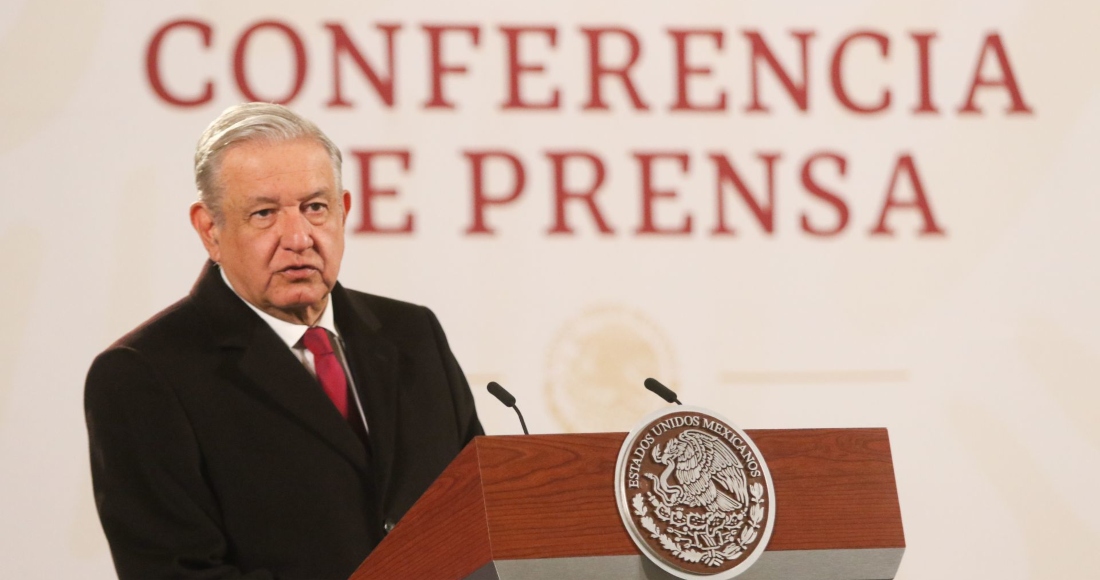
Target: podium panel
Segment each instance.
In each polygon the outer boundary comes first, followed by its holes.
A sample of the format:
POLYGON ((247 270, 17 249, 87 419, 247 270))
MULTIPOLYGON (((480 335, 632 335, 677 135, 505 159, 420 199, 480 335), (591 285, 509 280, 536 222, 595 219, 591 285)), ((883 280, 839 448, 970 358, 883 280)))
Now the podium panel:
MULTIPOLYGON (((575 579, 663 579, 672 577, 642 557, 621 523, 614 495, 614 466, 626 433, 479 437, 471 442, 354 574, 351 580, 421 578, 494 580, 575 579)), ((775 485, 776 524, 767 549, 755 565, 737 578, 748 580, 878 580, 895 578, 905 545, 887 431, 883 429, 802 429, 798 430, 746 430, 766 459, 775 485)))

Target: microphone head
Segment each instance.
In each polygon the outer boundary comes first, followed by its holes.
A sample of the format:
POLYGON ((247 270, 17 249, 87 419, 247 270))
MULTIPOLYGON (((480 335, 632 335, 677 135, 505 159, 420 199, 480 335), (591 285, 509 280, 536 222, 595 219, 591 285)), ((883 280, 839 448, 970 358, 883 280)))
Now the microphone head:
POLYGON ((670 403, 678 403, 677 395, 671 390, 655 379, 651 378, 647 378, 644 382, 645 387, 665 400, 670 403))
POLYGON ((487 384, 487 390, 503 404, 508 407, 514 407, 516 400, 511 394, 495 381, 492 381, 487 384))

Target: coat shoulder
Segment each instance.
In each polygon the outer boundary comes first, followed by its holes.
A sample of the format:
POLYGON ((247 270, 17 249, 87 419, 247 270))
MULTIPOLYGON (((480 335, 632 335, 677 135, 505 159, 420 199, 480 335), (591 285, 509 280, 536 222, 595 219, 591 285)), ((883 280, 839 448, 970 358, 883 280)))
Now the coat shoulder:
POLYGON ((434 317, 430 309, 422 305, 383 296, 353 290, 345 289, 345 294, 349 303, 360 316, 372 326, 380 326, 389 330, 394 330, 394 326, 410 325, 419 326, 425 324, 430 324, 434 317))
POLYGON ((417 304, 384 296, 364 292, 350 289, 345 289, 350 300, 355 303, 365 305, 381 312, 398 311, 404 311, 411 312, 422 311, 425 307, 417 304))
POLYGON ((209 340, 207 325, 203 323, 205 317, 196 306, 192 297, 185 297, 154 315, 114 342, 107 350, 123 348, 151 354, 163 351, 177 351, 186 344, 202 342, 209 340))

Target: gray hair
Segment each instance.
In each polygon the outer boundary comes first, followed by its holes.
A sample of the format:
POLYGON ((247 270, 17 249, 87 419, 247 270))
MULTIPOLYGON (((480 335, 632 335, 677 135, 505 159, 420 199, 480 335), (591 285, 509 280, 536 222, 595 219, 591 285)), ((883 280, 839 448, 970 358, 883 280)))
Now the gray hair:
POLYGON ((211 212, 219 223, 223 219, 222 206, 222 188, 219 181, 220 163, 226 151, 236 144, 258 141, 275 143, 305 138, 314 139, 323 146, 331 159, 337 190, 342 190, 341 171, 342 157, 339 149, 315 124, 281 105, 254 102, 236 105, 228 108, 205 129, 197 145, 194 160, 195 181, 200 200, 211 212))

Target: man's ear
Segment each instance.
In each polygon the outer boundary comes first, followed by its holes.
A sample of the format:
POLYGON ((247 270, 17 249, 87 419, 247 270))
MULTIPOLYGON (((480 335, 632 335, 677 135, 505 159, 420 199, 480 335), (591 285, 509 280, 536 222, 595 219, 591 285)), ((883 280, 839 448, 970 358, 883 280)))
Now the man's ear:
POLYGON ((349 190, 344 190, 342 198, 344 212, 343 221, 345 224, 351 208, 351 196, 349 190))
POLYGON ((216 262, 220 262, 220 248, 219 241, 220 229, 216 222, 214 215, 203 202, 196 202, 190 206, 190 218, 193 227, 198 234, 212 261, 216 262))

